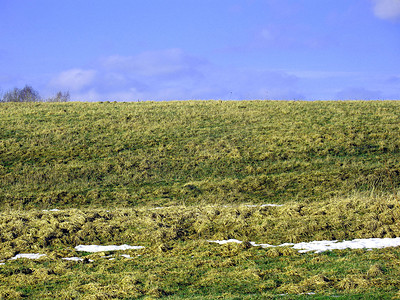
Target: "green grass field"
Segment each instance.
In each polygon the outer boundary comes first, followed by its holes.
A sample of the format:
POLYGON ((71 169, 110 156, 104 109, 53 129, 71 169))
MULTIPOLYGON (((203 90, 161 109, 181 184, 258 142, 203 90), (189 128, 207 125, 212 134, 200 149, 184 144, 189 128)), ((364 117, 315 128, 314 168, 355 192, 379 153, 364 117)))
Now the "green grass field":
POLYGON ((400 248, 326 251, 322 253, 301 253, 290 247, 264 248, 251 246, 248 241, 277 245, 288 242, 296 243, 317 240, 349 240, 359 238, 400 238, 400 206, 398 190, 400 182, 400 103, 395 101, 298 102, 290 101, 184 101, 180 102, 102 103, 0 103, 0 299, 127 299, 163 297, 173 299, 267 299, 329 299, 333 296, 343 299, 390 299, 400 297, 400 248), (144 246, 144 249, 93 253, 78 252, 74 247, 81 244, 114 245, 126 244, 144 246), (36 260, 22 259, 8 260, 19 253, 39 253, 47 255, 36 260), (207 240, 240 239, 245 243, 218 245, 207 240), (81 257, 84 261, 65 261, 64 257, 81 257), (260 205, 271 203, 283 205, 273 207, 260 205), (56 208, 60 211, 43 211, 56 208))

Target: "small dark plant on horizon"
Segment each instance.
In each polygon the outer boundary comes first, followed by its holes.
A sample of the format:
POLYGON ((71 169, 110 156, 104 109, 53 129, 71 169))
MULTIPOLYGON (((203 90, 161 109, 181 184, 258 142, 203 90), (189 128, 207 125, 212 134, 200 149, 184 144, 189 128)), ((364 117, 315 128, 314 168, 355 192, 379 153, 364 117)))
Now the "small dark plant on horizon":
POLYGON ((48 102, 66 102, 70 101, 70 96, 69 92, 63 92, 59 91, 56 95, 57 96, 49 98, 45 101, 48 102))

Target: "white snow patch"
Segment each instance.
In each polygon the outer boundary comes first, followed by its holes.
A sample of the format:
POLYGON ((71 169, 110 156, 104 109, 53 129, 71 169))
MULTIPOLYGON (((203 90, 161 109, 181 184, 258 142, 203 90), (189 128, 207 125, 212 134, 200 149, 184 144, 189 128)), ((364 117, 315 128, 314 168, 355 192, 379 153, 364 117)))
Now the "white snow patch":
POLYGON ((67 258, 62 258, 63 260, 72 261, 84 261, 84 259, 79 257, 65 257, 67 258))
POLYGON ((260 205, 244 205, 247 207, 253 207, 251 208, 256 207, 281 207, 284 205, 274 204, 262 204, 260 205))
MULTIPOLYGON (((285 243, 277 246, 268 244, 257 244, 254 242, 249 242, 253 246, 260 246, 264 248, 273 247, 278 247, 291 246, 296 249, 301 253, 312 251, 319 253, 330 250, 357 249, 375 249, 400 246, 400 237, 396 238, 381 238, 359 239, 354 239, 356 240, 338 242, 337 240, 331 241, 320 241, 304 242, 295 244, 291 243, 285 243)), ((218 243, 220 245, 228 243, 242 243, 242 241, 234 239, 230 239, 228 240, 209 240, 208 242, 218 243)))
POLYGON ((61 210, 58 209, 52 209, 48 210, 41 210, 44 212, 57 212, 61 210))
POLYGON ((275 247, 274 245, 266 244, 256 244, 255 242, 251 242, 249 243, 253 246, 261 246, 262 248, 275 247))
MULTIPOLYGON (((208 240, 208 242, 217 243, 221 245, 229 243, 242 243, 242 241, 235 239, 230 239, 228 240, 208 240)), ((249 243, 253 246, 260 246, 264 248, 271 247, 275 247, 274 245, 266 244, 256 244, 255 242, 251 242, 249 243)))
POLYGON ((142 246, 130 246, 125 244, 123 245, 118 246, 114 245, 105 246, 93 245, 79 245, 75 247, 76 251, 90 252, 94 253, 95 252, 114 251, 124 250, 135 249, 135 250, 145 248, 142 246))
MULTIPOLYGON (((85 261, 85 260, 84 258, 76 257, 65 257, 67 258, 62 258, 63 260, 74 261, 85 261)), ((93 261, 92 259, 88 259, 89 262, 93 262, 93 261)))
POLYGON ((299 249, 300 254, 301 253, 310 251, 314 251, 316 253, 320 253, 329 250, 340 249, 338 250, 347 249, 377 249, 389 247, 393 247, 400 246, 400 238, 371 238, 369 239, 354 239, 356 240, 337 242, 339 241, 314 241, 307 243, 298 243, 293 246, 294 249, 299 249))
POLYGON ((15 260, 21 258, 34 259, 38 259, 44 256, 45 256, 45 254, 33 253, 27 253, 23 254, 18 254, 15 256, 9 259, 11 260, 15 260))
POLYGON ((120 256, 124 257, 128 259, 129 259, 133 258, 129 255, 127 254, 121 254, 120 256))
POLYGON ((221 245, 223 244, 230 243, 242 243, 242 241, 235 239, 231 239, 227 240, 208 240, 208 242, 217 243, 221 245))

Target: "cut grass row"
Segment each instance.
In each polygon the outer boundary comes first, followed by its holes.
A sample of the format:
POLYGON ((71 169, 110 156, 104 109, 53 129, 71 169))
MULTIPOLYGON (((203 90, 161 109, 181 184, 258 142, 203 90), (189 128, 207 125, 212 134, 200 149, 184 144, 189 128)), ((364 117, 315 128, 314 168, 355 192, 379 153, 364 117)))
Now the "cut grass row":
POLYGON ((349 198, 303 204, 296 202, 288 203, 280 207, 216 206, 180 206, 155 209, 150 207, 118 209, 69 209, 53 212, 37 210, 26 210, 22 211, 6 210, 0 213, 0 234, 1 246, 0 259, 7 259, 18 253, 47 251, 47 249, 64 249, 74 247, 79 244, 137 244, 141 246, 151 246, 178 242, 192 240, 215 240, 236 239, 276 245, 289 242, 296 243, 317 240, 349 240, 359 238, 391 238, 400 236, 400 207, 395 199, 388 197, 363 197, 360 195, 349 198))
POLYGON ((37 299, 116 299, 127 299, 151 297, 214 299, 220 297, 228 299, 263 299, 284 294, 290 299, 306 297, 306 293, 314 293, 317 300, 339 295, 344 299, 364 297, 387 299, 399 296, 400 260, 400 249, 394 248, 367 250, 337 250, 316 254, 310 253, 302 254, 289 247, 267 248, 253 247, 246 243, 219 245, 207 242, 208 239, 220 239, 237 238, 247 241, 275 244, 323 239, 344 239, 399 236, 399 220, 400 208, 396 200, 391 197, 364 197, 360 195, 349 198, 305 204, 289 203, 279 207, 217 206, 186 206, 162 208, 144 207, 120 209, 67 209, 53 212, 37 210, 3 211, 0 215, 1 259, 5 264, 0 266, 0 297, 14 299, 26 297, 37 299), (96 244, 100 245, 119 244, 142 245, 144 249, 119 252, 87 253, 78 252, 73 248, 79 244, 96 244), (16 254, 33 252, 47 255, 34 261, 24 259, 8 260, 16 254), (73 262, 61 259, 74 256, 85 257, 94 261, 73 262), (121 253, 129 254, 133 259, 121 257, 121 253), (110 254, 114 254, 114 260, 108 259, 110 254))

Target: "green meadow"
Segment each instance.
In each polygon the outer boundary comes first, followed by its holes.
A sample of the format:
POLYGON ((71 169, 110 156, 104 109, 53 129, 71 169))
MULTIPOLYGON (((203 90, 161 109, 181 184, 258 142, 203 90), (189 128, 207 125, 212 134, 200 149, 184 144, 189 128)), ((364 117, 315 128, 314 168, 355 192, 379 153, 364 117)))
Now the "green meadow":
POLYGON ((319 253, 301 253, 289 246, 265 248, 252 246, 249 242, 279 244, 329 240, 350 240, 362 238, 400 238, 400 101, 178 101, 174 102, 28 103, 0 103, 0 299, 149 299, 156 298, 179 299, 331 299, 400 299, 400 248, 336 250, 319 253), (76 251, 76 245, 124 245, 145 246, 141 249, 92 253, 76 251), (21 253, 46 254, 38 259, 10 259, 21 253), (238 239, 244 242, 219 245, 208 240, 238 239), (65 257, 80 257, 81 261, 67 261, 65 257))

